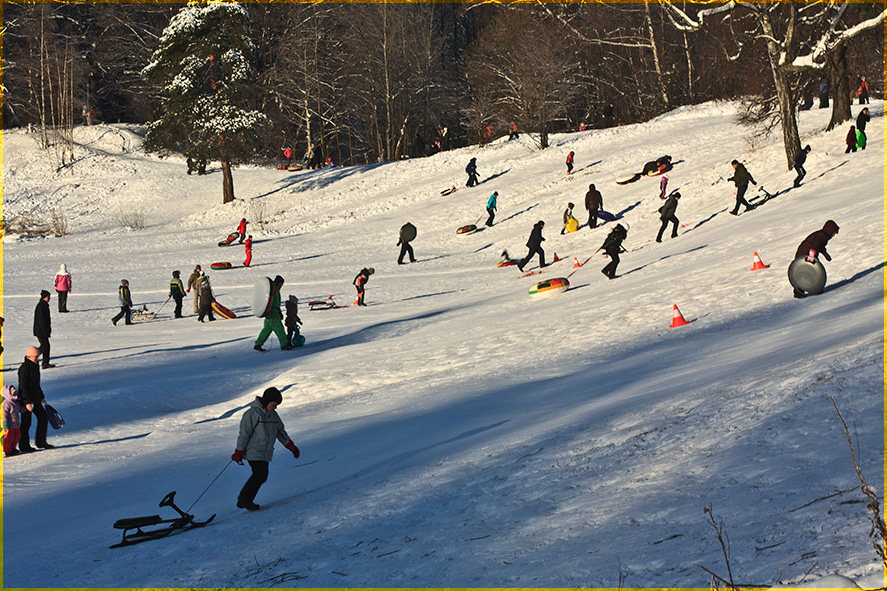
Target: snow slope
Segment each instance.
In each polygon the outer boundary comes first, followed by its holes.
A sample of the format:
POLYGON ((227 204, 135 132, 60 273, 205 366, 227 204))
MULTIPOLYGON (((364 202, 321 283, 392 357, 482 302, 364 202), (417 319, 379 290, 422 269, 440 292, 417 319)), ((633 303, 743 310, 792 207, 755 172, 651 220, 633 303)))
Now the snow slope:
POLYGON ((721 549, 703 511, 709 506, 728 534, 735 581, 765 585, 818 581, 834 586, 833 572, 867 586, 883 586, 882 570, 868 537, 870 525, 832 396, 851 426, 861 468, 871 484, 883 491, 883 102, 874 102, 867 151, 844 155, 845 128, 826 133, 827 110, 801 113, 802 140, 812 145, 806 182, 749 213, 734 218, 730 160, 738 157, 770 192, 787 189, 792 181, 779 140, 756 148, 734 121, 735 105, 720 102, 679 109, 645 124, 554 136, 551 149, 539 152, 528 138, 457 150, 419 160, 291 173, 246 166, 235 171, 236 202, 221 206, 221 173, 187 177, 182 160, 159 160, 140 151, 139 129, 123 126, 80 128, 74 169, 55 173, 32 137, 15 130, 3 135, 4 216, 45 215, 54 206, 66 213, 72 231, 63 237, 4 236, 5 383, 11 383, 31 338, 32 309, 63 261, 74 275, 68 315, 53 313, 54 368, 43 373, 44 391, 68 422, 49 438, 58 448, 3 461, 4 586, 9 587, 504 587, 616 587, 705 587, 710 577, 698 564, 726 577, 721 549), (249 469, 228 463, 244 408, 270 384, 284 391, 280 414, 303 456, 297 461, 279 446, 255 514, 233 506, 249 469), (222 260, 236 264, 230 271, 209 271, 218 300, 239 314, 235 320, 206 323, 173 319, 171 302, 153 322, 111 327, 120 279, 129 278, 135 302, 157 311, 166 300, 170 272, 222 260), (526 290, 541 279, 564 276, 599 248, 612 224, 560 236, 561 213, 569 200, 584 223, 583 198, 589 183, 597 183, 606 208, 631 225, 617 281, 606 281, 600 253, 571 277, 571 290, 546 300, 530 300, 526 290), (283 294, 299 296, 307 344, 296 352, 251 350, 262 322, 248 313, 252 286, 260 276, 284 276, 283 294), (119 518, 168 512, 156 505, 172 489, 185 510, 223 472, 191 511, 199 518, 218 514, 209 527, 128 548, 108 549, 121 535, 110 526, 119 518), (800 241, 830 218, 840 224, 824 295, 794 300, 785 272, 800 241), (618 187, 613 181, 665 153, 674 157, 668 190, 681 189, 679 237, 656 244, 659 178, 618 187), (534 222, 545 219, 545 254, 565 259, 538 276, 519 278, 516 269, 495 266, 503 249, 519 258, 534 222), (352 277, 364 266, 376 267, 367 292, 368 307, 308 312, 306 301, 333 295, 339 304, 353 301, 352 277), (215 246, 243 216, 253 221, 254 267, 242 268, 242 248, 215 246), (417 225, 416 264, 397 266, 397 229, 408 220, 417 225), (454 230, 483 218, 486 199, 499 191, 496 225, 459 237, 454 230), (483 184, 442 197, 439 190, 464 183, 464 165, 475 155, 483 184), (145 229, 122 228, 120 212, 141 214, 145 229), (691 325, 669 329, 675 303, 691 325), (754 251, 771 268, 750 273, 754 251), (568 178, 563 159, 575 150, 576 170, 568 178), (34 565, 34 547, 51 560, 34 565))

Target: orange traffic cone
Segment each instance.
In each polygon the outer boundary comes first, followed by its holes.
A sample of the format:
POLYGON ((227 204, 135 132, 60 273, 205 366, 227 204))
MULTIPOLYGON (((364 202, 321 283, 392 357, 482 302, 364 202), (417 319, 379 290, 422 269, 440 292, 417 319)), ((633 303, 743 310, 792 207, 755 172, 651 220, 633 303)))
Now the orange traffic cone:
POLYGON ((680 327, 689 324, 689 322, 685 320, 683 316, 676 305, 673 305, 673 321, 669 328, 680 327))
POLYGON ((754 259, 753 266, 749 271, 755 271, 764 269, 769 268, 769 265, 765 265, 761 260, 757 252, 754 252, 754 259))
POLYGON ((560 259, 556 253, 555 251, 554 256, 554 258, 552 262, 552 263, 556 263, 562 260, 563 259, 560 259))
POLYGON ((574 256, 574 264, 572 268, 575 269, 579 268, 582 266, 577 257, 574 256))

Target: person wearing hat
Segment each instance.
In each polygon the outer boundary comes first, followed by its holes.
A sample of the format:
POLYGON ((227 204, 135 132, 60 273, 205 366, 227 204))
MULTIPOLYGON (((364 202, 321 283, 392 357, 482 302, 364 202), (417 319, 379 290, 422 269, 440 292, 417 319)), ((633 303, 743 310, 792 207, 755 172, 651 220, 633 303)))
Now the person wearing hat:
POLYGON ((120 319, 125 317, 125 325, 132 325, 132 305, 131 294, 128 280, 123 279, 118 289, 118 299, 121 310, 116 316, 112 318, 112 324, 116 326, 120 319))
POLYGON ((529 249, 527 256, 517 264, 519 269, 523 273, 524 267, 535 254, 539 254, 540 268, 545 268, 544 251, 541 247, 541 243, 545 240, 541 233, 544 226, 544 221, 539 220, 534 226, 526 245, 529 249))
POLYGON ((198 311, 198 321, 202 323, 207 316, 210 322, 215 320, 212 309, 212 304, 214 300, 214 296, 209 278, 202 273, 197 286, 199 300, 198 311))
POLYGON ((570 202, 564 212, 563 217, 563 226, 560 233, 562 235, 564 234, 567 228, 569 221, 574 218, 572 211, 574 207, 574 203, 570 202))
POLYGON ((198 284, 201 274, 201 265, 196 265, 194 270, 188 279, 186 293, 190 293, 191 289, 194 288, 194 295, 193 310, 195 314, 198 313, 198 284))
POLYGON ((660 217, 662 224, 657 236, 656 241, 661 243, 663 234, 669 223, 672 222, 673 226, 671 237, 673 238, 677 237, 677 230, 679 225, 679 221, 675 214, 681 194, 676 191, 668 197, 666 201, 659 209, 660 217))
POLYGON ((611 230, 600 249, 605 251, 611 260, 601 271, 608 279, 612 279, 616 278, 616 270, 620 261, 619 254, 626 251, 622 247, 622 243, 627 236, 627 229, 619 223, 611 230))
MULTIPOLYGON (((811 250, 824 257, 828 261, 833 260, 826 249, 829 240, 838 234, 839 228, 837 224, 832 220, 828 220, 821 229, 810 234, 800 243, 796 251, 795 259, 807 256, 811 250)), ((803 298, 808 296, 809 294, 794 288, 793 292, 794 298, 803 298)))
POLYGON ((173 278, 170 282, 170 289, 168 297, 174 299, 175 305, 174 318, 183 318, 182 312, 183 300, 186 292, 183 284, 180 278, 180 271, 176 270, 171 273, 173 278))
POLYGON ((588 228, 596 228, 598 219, 598 211, 603 207, 602 194, 596 189, 594 184, 590 184, 589 189, 585 197, 585 207, 589 213, 588 228))
POLYGON ((254 500, 261 486, 267 479, 275 440, 279 440, 293 455, 297 460, 300 456, 300 450, 289 437, 279 416, 275 411, 282 401, 282 395, 276 387, 268 387, 261 397, 256 397, 242 417, 235 451, 230 458, 241 466, 245 458, 252 470, 252 474, 242 488, 237 498, 236 507, 253 511, 257 510, 261 507, 254 500))
POLYGON ((365 286, 370 276, 374 274, 374 268, 370 267, 368 268, 363 268, 354 279, 353 283, 357 290, 357 298, 354 305, 361 306, 366 306, 364 301, 365 291, 365 286))
POLYGON ((284 325, 287 330, 287 342, 295 347, 304 344, 304 339, 301 337, 299 327, 303 322, 298 315, 298 298, 294 295, 290 295, 285 303, 286 315, 284 325))
POLYGON ((254 350, 264 352, 268 350, 261 348, 272 332, 276 335, 282 350, 291 350, 295 348, 287 341, 285 329, 282 322, 283 318, 281 310, 281 296, 280 291, 284 283, 284 279, 278 274, 273 281, 271 287, 271 303, 268 311, 265 317, 264 325, 255 342, 254 350))
POLYGON ((485 226, 492 227, 496 209, 497 209, 497 202, 498 192, 494 192, 490 197, 486 206, 486 209, 489 215, 485 226))
POLYGON ((756 182, 743 164, 734 159, 731 163, 734 169, 734 175, 726 180, 733 181, 736 187, 736 200, 734 209, 730 213, 733 215, 739 215, 739 206, 744 204, 746 212, 750 211, 756 207, 751 205, 745 200, 744 196, 748 188, 749 182, 756 185, 756 182))
POLYGON ((51 295, 47 290, 42 290, 40 294, 40 299, 35 308, 33 330, 34 335, 40 343, 39 350, 43 358, 42 365, 43 369, 52 368, 56 366, 50 363, 50 350, 51 320, 49 302, 51 295))
POLYGON ((793 186, 796 188, 800 186, 802 180, 806 175, 806 171, 803 165, 805 164, 807 155, 811 150, 811 146, 807 144, 796 156, 794 162, 794 169, 798 174, 794 181, 793 186))
POLYGON ((56 291, 58 295, 58 311, 61 313, 67 313, 67 299, 72 287, 72 281, 71 276, 66 267, 66 264, 62 263, 54 281, 56 291))

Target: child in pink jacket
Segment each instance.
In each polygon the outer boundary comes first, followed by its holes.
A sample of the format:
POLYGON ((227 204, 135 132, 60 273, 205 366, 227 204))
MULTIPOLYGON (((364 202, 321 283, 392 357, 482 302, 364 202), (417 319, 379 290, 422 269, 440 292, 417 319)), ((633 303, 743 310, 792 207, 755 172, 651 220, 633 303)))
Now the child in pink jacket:
POLYGON ((19 454, 20 453, 16 448, 21 436, 20 427, 20 418, 21 408, 17 392, 14 386, 9 385, 2 388, 2 395, 3 399, 2 406, 2 444, 5 458, 19 454))

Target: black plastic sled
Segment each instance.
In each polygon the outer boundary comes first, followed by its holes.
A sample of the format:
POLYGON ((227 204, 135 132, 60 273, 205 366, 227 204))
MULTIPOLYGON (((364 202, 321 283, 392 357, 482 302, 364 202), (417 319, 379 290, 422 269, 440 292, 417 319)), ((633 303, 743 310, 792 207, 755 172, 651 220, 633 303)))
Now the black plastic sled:
POLYGON ((214 514, 206 520, 201 522, 194 521, 194 516, 184 512, 175 505, 174 500, 176 492, 172 491, 165 496, 158 505, 162 507, 169 506, 179 513, 179 517, 168 519, 163 519, 157 515, 120 519, 114 523, 113 528, 124 530, 122 542, 109 546, 109 548, 118 548, 165 537, 178 530, 185 530, 204 526, 210 523, 216 515, 214 514), (142 529, 157 526, 152 529, 142 529))

